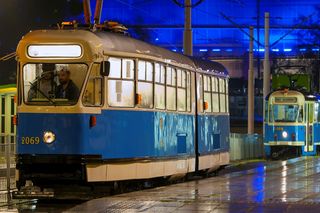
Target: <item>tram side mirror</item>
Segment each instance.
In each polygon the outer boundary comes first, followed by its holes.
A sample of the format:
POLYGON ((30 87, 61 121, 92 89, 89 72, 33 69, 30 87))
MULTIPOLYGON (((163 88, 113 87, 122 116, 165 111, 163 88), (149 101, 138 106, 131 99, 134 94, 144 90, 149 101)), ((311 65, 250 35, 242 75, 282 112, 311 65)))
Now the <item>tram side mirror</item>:
POLYGON ((100 74, 103 76, 109 76, 110 72, 110 62, 108 61, 104 61, 102 62, 101 63, 100 70, 100 74))

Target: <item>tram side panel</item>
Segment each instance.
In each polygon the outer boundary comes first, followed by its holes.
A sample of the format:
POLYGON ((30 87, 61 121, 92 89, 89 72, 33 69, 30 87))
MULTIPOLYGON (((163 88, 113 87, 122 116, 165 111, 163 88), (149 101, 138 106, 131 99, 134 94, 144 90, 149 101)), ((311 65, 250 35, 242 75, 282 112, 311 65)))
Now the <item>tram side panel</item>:
POLYGON ((229 131, 230 133, 228 110, 228 98, 222 99, 220 95, 224 93, 228 96, 225 89, 227 84, 222 82, 227 82, 227 79, 219 79, 215 77, 208 78, 206 75, 197 75, 197 82, 199 82, 197 90, 198 96, 198 108, 197 121, 198 127, 197 129, 199 161, 199 170, 211 169, 218 168, 229 163, 229 131), (213 99, 214 95, 217 95, 218 100, 213 99), (220 104, 221 100, 226 104, 220 104))

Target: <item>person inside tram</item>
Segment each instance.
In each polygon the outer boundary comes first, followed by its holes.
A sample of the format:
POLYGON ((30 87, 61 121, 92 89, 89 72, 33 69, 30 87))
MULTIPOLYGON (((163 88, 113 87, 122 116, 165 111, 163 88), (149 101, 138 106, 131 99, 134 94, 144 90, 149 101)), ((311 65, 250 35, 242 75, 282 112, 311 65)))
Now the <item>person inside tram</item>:
POLYGON ((50 98, 54 96, 57 85, 54 80, 54 78, 55 64, 46 63, 42 63, 42 71, 41 75, 35 82, 31 83, 31 87, 28 93, 28 100, 31 101, 32 99, 39 98, 49 97, 50 98))
POLYGON ((68 68, 62 68, 64 69, 60 70, 58 74, 60 85, 59 84, 56 90, 56 96, 54 97, 58 98, 72 100, 77 100, 77 99, 79 95, 79 90, 75 83, 70 79, 70 70, 66 69, 68 68))

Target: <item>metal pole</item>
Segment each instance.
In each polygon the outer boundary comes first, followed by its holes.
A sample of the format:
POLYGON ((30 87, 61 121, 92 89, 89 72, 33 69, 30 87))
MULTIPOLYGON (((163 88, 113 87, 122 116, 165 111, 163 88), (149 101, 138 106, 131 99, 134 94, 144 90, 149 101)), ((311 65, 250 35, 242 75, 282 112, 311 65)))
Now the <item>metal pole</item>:
MULTIPOLYGON (((269 14, 267 11, 265 14, 265 49, 264 60, 264 64, 263 83, 263 94, 264 102, 267 95, 269 94, 270 90, 270 70, 269 51, 269 14)), ((265 104, 264 105, 265 107, 265 104)))
POLYGON ((261 76, 260 69, 260 62, 261 64, 260 55, 260 50, 259 52, 260 48, 260 0, 257 0, 257 37, 258 45, 257 43, 258 48, 257 46, 258 51, 256 52, 258 52, 257 57, 257 68, 258 78, 259 80, 261 76))
POLYGON ((5 138, 6 157, 6 164, 7 168, 6 172, 7 184, 7 202, 10 202, 11 200, 11 190, 10 183, 11 185, 10 180, 11 176, 10 171, 11 168, 9 167, 11 166, 10 163, 10 148, 11 148, 10 146, 9 135, 7 135, 3 138, 5 138))
POLYGON ((96 24, 100 24, 102 10, 103 0, 97 0, 96 3, 94 18, 94 23, 96 24))
POLYGON ((85 21, 86 24, 90 24, 91 22, 91 13, 90 0, 83 0, 83 6, 85 21))
POLYGON ((249 55, 249 61, 248 80, 248 134, 254 134, 254 78, 253 51, 253 41, 254 43, 253 36, 253 28, 251 25, 250 30, 250 36, 249 55))
POLYGON ((185 55, 193 56, 193 51, 192 34, 191 16, 191 0, 185 0, 185 14, 184 31, 184 41, 183 50, 185 55))

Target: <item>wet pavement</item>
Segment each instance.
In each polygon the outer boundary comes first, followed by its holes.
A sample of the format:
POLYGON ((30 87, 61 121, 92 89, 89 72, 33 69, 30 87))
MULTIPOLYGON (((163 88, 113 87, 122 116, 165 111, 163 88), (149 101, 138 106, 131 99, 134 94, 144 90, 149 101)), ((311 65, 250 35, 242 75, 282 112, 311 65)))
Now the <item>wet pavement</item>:
POLYGON ((256 168, 244 171, 230 173, 222 176, 215 177, 157 188, 98 199, 87 202, 68 210, 68 212, 150 212, 305 212, 316 212, 320 207, 320 158, 299 158, 286 161, 258 163, 256 168))
MULTIPOLYGON (((320 212, 320 158, 306 157, 286 161, 266 162, 256 163, 254 168, 248 170, 229 173, 214 177, 165 186, 151 189, 102 198, 93 200, 69 207, 64 209, 59 212, 123 212, 238 212, 304 212, 320 212)), ((38 212, 36 208, 31 212, 38 212)), ((42 209, 41 212, 47 212, 42 209)), ((25 208, 23 212, 27 212, 25 208)))

